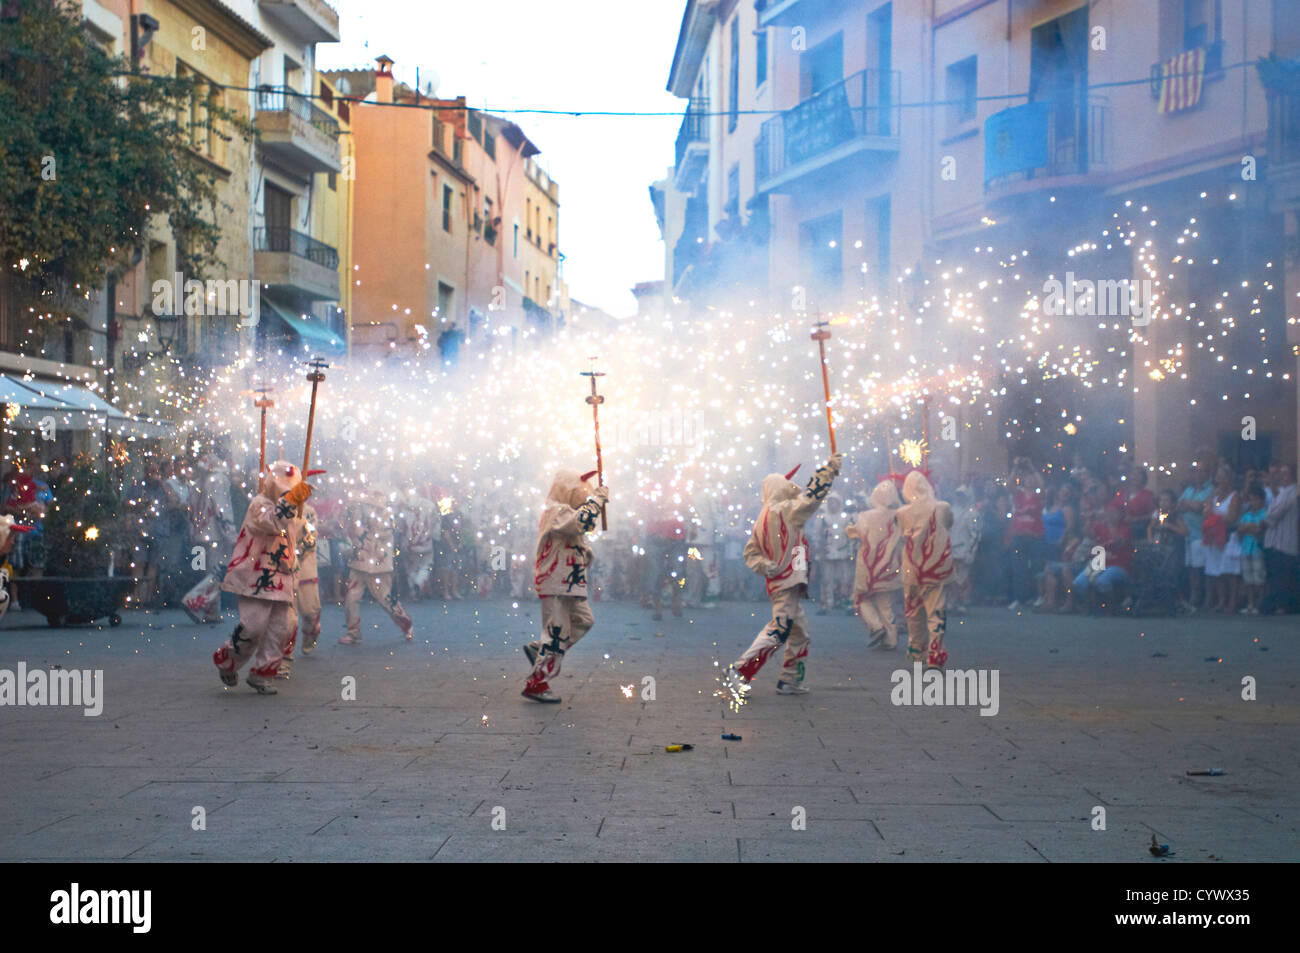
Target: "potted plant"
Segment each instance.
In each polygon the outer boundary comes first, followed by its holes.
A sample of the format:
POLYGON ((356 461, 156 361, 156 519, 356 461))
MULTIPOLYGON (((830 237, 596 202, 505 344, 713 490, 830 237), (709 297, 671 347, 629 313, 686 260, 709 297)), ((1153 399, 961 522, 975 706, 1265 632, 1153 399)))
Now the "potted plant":
POLYGON ((135 582, 129 575, 113 575, 113 552, 125 542, 126 529, 122 505, 109 476, 96 468, 91 460, 81 459, 68 470, 46 512, 40 531, 45 550, 45 576, 22 580, 24 601, 45 616, 51 626, 90 622, 106 616, 112 626, 121 623, 119 612, 135 582))

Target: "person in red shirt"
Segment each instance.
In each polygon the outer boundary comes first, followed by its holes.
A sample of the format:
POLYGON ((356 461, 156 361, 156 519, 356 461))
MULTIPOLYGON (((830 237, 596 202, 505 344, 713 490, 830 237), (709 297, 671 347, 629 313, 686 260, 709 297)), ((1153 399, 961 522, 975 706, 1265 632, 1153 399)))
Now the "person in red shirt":
POLYGON ((1012 502, 1012 517, 1010 525, 1011 547, 1011 602, 1008 608, 1018 610, 1023 602, 1033 598, 1037 565, 1041 561, 1044 530, 1042 521, 1043 501, 1041 476, 1027 458, 1018 458, 1013 465, 1011 477, 1015 486, 1012 502))
POLYGON ((1157 501, 1155 494, 1148 488, 1148 474, 1145 468, 1139 466, 1134 468, 1130 478, 1129 491, 1125 505, 1130 534, 1134 538, 1140 537, 1145 531, 1156 509, 1157 501))
POLYGON ((1133 550, 1132 540, 1124 505, 1118 501, 1112 501, 1106 508, 1102 520, 1092 524, 1091 533, 1094 544, 1094 554, 1090 557, 1083 570, 1075 579, 1070 599, 1072 603, 1078 599, 1099 599, 1103 604, 1110 603, 1117 590, 1128 585, 1131 577, 1133 550), (1100 554, 1095 553, 1096 547, 1104 547, 1104 558, 1099 559, 1100 554))

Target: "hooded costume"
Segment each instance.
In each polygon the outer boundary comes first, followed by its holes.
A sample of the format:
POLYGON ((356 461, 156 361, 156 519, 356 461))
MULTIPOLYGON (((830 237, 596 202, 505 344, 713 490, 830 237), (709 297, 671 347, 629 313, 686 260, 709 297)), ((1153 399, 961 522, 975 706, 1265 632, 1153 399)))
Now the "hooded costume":
POLYGON ((227 567, 221 590, 238 595, 240 622, 226 643, 212 656, 225 685, 235 686, 239 669, 252 659, 247 684, 263 693, 276 693, 271 683, 278 673, 283 649, 289 638, 294 602, 299 539, 304 525, 298 509, 311 493, 298 467, 281 460, 271 465, 258 493, 251 501, 234 546, 234 553, 227 567))
POLYGON ((897 648, 897 632, 893 611, 893 593, 902 587, 900 571, 903 538, 896 517, 896 510, 902 503, 893 480, 883 480, 875 487, 870 498, 870 508, 859 514, 856 523, 848 528, 847 535, 859 541, 860 548, 855 562, 854 603, 869 632, 869 645, 887 650, 897 648))
POLYGON ((930 666, 943 667, 949 655, 943 647, 946 623, 946 585, 953 572, 949 531, 955 521, 948 503, 936 499, 931 484, 920 471, 913 471, 906 476, 903 487, 904 506, 898 511, 897 518, 904 539, 902 563, 905 613, 909 636, 908 661, 921 661, 930 666))
POLYGON ((293 653, 300 628, 303 636, 303 654, 309 654, 316 648, 321 628, 321 607, 317 565, 318 515, 310 503, 303 506, 303 525, 298 544, 298 563, 296 577, 296 606, 291 608, 288 639, 283 647, 282 657, 277 677, 289 679, 293 659, 293 653))
POLYGON ((762 483, 763 505, 742 554, 748 567, 766 580, 766 589, 772 604, 772 617, 745 653, 723 674, 724 691, 735 708, 742 704, 750 682, 777 648, 784 646, 784 659, 777 691, 786 694, 802 694, 809 640, 806 618, 799 600, 807 594, 808 562, 804 526, 826 498, 840 469, 842 457, 836 453, 814 474, 803 491, 790 478, 796 472, 769 474, 762 483))
POLYGON ((360 606, 363 594, 368 589, 375 602, 380 605, 398 627, 408 642, 413 641, 413 622, 392 590, 394 538, 394 517, 387 492, 371 488, 349 504, 344 514, 344 525, 353 550, 348 563, 350 573, 345 589, 345 604, 346 634, 339 640, 341 644, 358 644, 362 641, 361 632, 360 606))
POLYGON ((197 460, 195 486, 188 499, 191 544, 199 549, 205 560, 201 565, 205 572, 204 577, 183 597, 182 606, 193 621, 214 623, 220 620, 222 583, 225 570, 225 554, 229 552, 236 535, 229 476, 224 464, 214 454, 208 453, 197 460))
POLYGON ((554 479, 540 520, 535 555, 534 586, 540 600, 544 642, 534 642, 525 647, 525 653, 533 665, 522 693, 524 697, 543 702, 559 702, 560 698, 550 691, 550 681, 559 675, 564 654, 590 630, 595 621, 588 604, 587 572, 594 557, 585 540, 586 534, 595 529, 603 506, 609 496, 606 486, 592 487, 588 481, 594 472, 583 474, 570 470, 560 470, 554 479))
POLYGON ((844 499, 832 492, 828 497, 815 525, 814 550, 817 558, 815 577, 817 584, 820 610, 824 612, 833 608, 850 592, 854 571, 854 564, 852 548, 847 531, 854 523, 846 509, 844 499))
POLYGON ((403 524, 405 543, 402 553, 408 587, 411 594, 416 595, 422 591, 432 575, 434 535, 438 532, 439 518, 435 505, 412 487, 403 508, 403 524))

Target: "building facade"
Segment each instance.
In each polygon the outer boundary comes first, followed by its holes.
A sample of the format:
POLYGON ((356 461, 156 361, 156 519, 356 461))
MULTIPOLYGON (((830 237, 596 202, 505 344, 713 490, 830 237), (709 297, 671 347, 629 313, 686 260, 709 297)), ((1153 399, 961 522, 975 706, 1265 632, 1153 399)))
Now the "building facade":
POLYGON ((468 107, 464 98, 446 99, 396 80, 388 57, 378 57, 378 70, 337 70, 326 74, 336 92, 349 101, 356 176, 353 186, 352 344, 360 352, 432 353, 453 362, 461 350, 502 336, 517 339, 563 322, 569 302, 562 278, 559 242, 559 186, 532 160, 540 151, 515 123, 468 107))
MULTIPOLYGON (((665 242, 665 300, 690 309, 754 298, 773 313, 889 313, 979 246, 1018 250, 1016 267, 1035 287, 1064 276, 1077 260, 1062 249, 1064 231, 1086 244, 1114 228, 1115 209, 1152 210, 1140 240, 1088 251, 1087 267, 1106 280, 1155 281, 1162 306, 1148 326, 1059 327, 1063 348, 1104 354, 1106 389, 1064 376, 1046 402, 1062 409, 1087 407, 1080 433, 1120 433, 1106 452, 1169 473, 1210 449, 1241 469, 1296 456, 1295 192, 1289 172, 1297 130, 1286 70, 1268 87, 1259 59, 1294 57, 1295 34, 1285 3, 1258 0, 1136 0, 1127 4, 1070 0, 714 0, 690 0, 684 13, 667 88, 687 102, 672 170, 650 190, 665 242), (1287 291, 1225 304, 1215 298, 1241 280, 1280 288, 1286 271, 1287 291), (1198 255, 1179 255, 1190 229, 1201 239, 1198 255), (1252 420, 1254 441, 1241 440, 1245 417, 1252 420)), ((1008 452, 1069 453, 1072 438, 1039 434, 1008 442, 1006 428, 987 424, 1042 405, 1042 392, 1011 390, 962 420, 967 446, 960 467, 1004 468, 1008 452)), ((1023 315, 995 314, 987 330, 1013 338, 1023 315)))

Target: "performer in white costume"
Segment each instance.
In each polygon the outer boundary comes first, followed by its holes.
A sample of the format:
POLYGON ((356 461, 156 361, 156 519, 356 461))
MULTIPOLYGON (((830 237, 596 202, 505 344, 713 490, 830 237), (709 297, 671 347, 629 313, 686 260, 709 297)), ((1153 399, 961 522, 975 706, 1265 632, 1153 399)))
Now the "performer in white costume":
POLYGON ((343 521, 353 550, 348 564, 350 572, 345 591, 346 634, 338 640, 342 644, 361 644, 360 603, 367 588, 374 599, 396 624, 407 642, 413 641, 413 622, 392 590, 394 535, 394 517, 389 500, 389 494, 380 489, 370 489, 349 504, 343 521))
POLYGON ((221 589, 239 597, 240 621, 228 640, 212 656, 224 685, 233 686, 238 682, 238 671, 245 663, 252 662, 247 683, 262 694, 276 694, 273 682, 279 670, 283 646, 289 637, 291 617, 294 605, 298 546, 304 522, 298 510, 311 494, 311 487, 303 482, 300 468, 282 460, 271 465, 257 496, 253 497, 234 546, 234 554, 228 565, 221 589))
POLYGON ((855 561, 854 604, 868 630, 870 647, 891 650, 897 648, 897 632, 892 601, 895 593, 902 587, 901 569, 902 535, 897 522, 896 511, 901 503, 895 483, 889 478, 876 485, 870 497, 870 507, 858 515, 856 522, 847 529, 847 537, 859 541, 860 550, 855 561))
POLYGON ((790 480, 799 467, 784 475, 778 473, 767 475, 762 484, 763 505, 742 555, 750 570, 766 579, 766 590, 772 605, 772 617, 748 649, 721 677, 722 692, 735 708, 744 703, 752 681, 768 658, 779 648, 784 647, 783 664, 776 691, 781 694, 806 694, 809 690, 803 685, 809 638, 807 622, 800 600, 807 596, 808 548, 803 528, 828 495, 842 464, 842 455, 835 454, 815 473, 804 490, 790 480))
POLYGON ((559 676, 564 656, 591 628, 595 620, 588 603, 588 573, 594 557, 586 542, 586 534, 595 530, 603 506, 609 499, 608 487, 594 487, 588 482, 596 471, 580 474, 576 471, 563 470, 558 472, 550 489, 540 522, 536 549, 534 583, 541 605, 541 619, 545 641, 529 643, 524 650, 532 666, 522 693, 523 697, 542 703, 558 703, 562 699, 551 690, 551 680, 559 676))
POLYGON ((909 637, 908 656, 911 662, 921 661, 928 667, 943 667, 949 657, 944 645, 946 625, 946 588, 953 571, 949 531, 955 521, 948 503, 936 499, 931 485, 923 473, 914 470, 904 479, 903 494, 905 504, 898 512, 897 517, 904 539, 902 567, 903 571, 904 605, 909 637))

